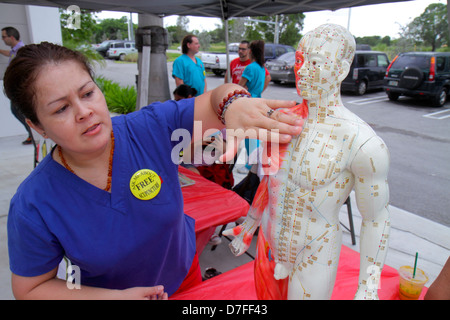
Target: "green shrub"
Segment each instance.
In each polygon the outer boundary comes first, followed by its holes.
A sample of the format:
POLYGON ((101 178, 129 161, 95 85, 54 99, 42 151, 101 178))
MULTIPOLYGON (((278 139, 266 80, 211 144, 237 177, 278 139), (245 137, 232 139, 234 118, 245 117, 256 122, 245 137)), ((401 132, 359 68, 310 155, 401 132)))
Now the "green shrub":
POLYGON ((129 62, 137 62, 138 60, 138 54, 137 52, 135 53, 130 53, 125 56, 124 61, 129 62))
POLYGON ((107 79, 103 77, 97 77, 95 80, 101 91, 103 92, 109 111, 122 114, 127 114, 132 112, 136 110, 137 93, 135 88, 131 86, 123 87, 117 83, 107 79))
POLYGON ((180 53, 166 52, 167 63, 168 62, 174 61, 177 58, 183 54, 180 53))

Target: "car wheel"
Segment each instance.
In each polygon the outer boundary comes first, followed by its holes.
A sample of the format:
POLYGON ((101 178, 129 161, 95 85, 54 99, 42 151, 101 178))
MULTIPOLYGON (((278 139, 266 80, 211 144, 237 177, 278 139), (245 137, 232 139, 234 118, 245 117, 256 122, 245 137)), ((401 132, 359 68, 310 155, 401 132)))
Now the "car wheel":
POLYGON ((387 93, 389 100, 393 101, 397 101, 400 95, 401 94, 393 92, 389 92, 387 93))
POLYGON ((366 93, 367 89, 367 85, 365 81, 361 81, 358 86, 356 91, 357 95, 364 95, 366 93))
POLYGON ((120 53, 119 59, 120 61, 124 61, 125 59, 125 57, 126 55, 122 53, 121 55, 120 53))
POLYGON ((410 67, 410 68, 404 70, 400 76, 400 78, 399 87, 409 89, 415 89, 420 86, 424 78, 422 70, 418 68, 414 67, 410 67))
POLYGON ((432 100, 433 107, 443 107, 446 102, 447 98, 447 89, 445 88, 441 88, 438 93, 432 100))

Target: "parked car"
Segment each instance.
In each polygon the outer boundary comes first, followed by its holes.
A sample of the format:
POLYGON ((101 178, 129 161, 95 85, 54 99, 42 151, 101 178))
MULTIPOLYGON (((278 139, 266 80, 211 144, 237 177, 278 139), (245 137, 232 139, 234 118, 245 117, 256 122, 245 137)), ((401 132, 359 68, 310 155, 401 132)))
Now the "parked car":
POLYGON ((275 59, 266 62, 266 67, 270 73, 271 79, 274 83, 282 83, 280 82, 289 83, 295 83, 295 74, 294 70, 295 58, 295 52, 290 51, 282 55, 275 59))
POLYGON ((356 51, 349 73, 341 84, 341 90, 354 92, 359 95, 365 94, 367 90, 378 89, 382 89, 384 84, 383 81, 389 62, 387 55, 383 52, 373 51, 356 51))
MULTIPOLYGON (((211 71, 218 76, 222 76, 228 68, 227 64, 226 53, 213 53, 202 53, 201 58, 205 68, 207 71, 211 71)), ((291 46, 279 44, 265 44, 265 61, 271 60, 276 58, 287 52, 295 52, 295 49, 291 46)), ((229 62, 238 57, 238 51, 239 43, 230 43, 229 46, 229 62)))
POLYGON ((442 107, 445 103, 450 90, 450 52, 409 52, 400 54, 394 59, 388 68, 384 80, 385 90, 390 100, 396 101, 402 95, 413 97, 424 97, 429 98, 433 107, 442 107))
POLYGON ((107 51, 109 50, 111 43, 116 42, 118 41, 116 40, 106 40, 104 41, 98 45, 97 44, 96 50, 98 53, 104 57, 108 56, 107 55, 107 51))
MULTIPOLYGON (((227 62, 226 53, 221 53, 213 52, 207 53, 201 53, 201 60, 204 66, 207 71, 212 71, 215 75, 220 76, 224 74, 227 69, 227 62)), ((229 60, 230 62, 234 59, 238 57, 238 51, 239 43, 230 43, 228 47, 229 51, 229 60)))
POLYGON ((292 46, 279 44, 274 44, 266 43, 265 46, 264 51, 265 57, 265 61, 267 61, 275 59, 288 52, 295 52, 295 50, 292 46))
POLYGON ((107 52, 107 57, 113 59, 115 59, 123 61, 126 55, 137 52, 137 50, 135 47, 135 42, 115 42, 114 44, 113 42, 107 52))

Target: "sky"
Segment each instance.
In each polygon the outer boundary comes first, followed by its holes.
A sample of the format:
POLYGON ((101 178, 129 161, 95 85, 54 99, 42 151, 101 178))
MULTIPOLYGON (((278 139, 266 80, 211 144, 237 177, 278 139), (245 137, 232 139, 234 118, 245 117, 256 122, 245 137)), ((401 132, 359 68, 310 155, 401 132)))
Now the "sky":
MULTIPOLYGON (((329 10, 323 11, 305 13, 305 17, 303 33, 307 32, 324 23, 333 23, 341 25, 349 29, 352 34, 357 37, 372 36, 389 36, 393 39, 397 38, 400 30, 400 25, 405 26, 416 17, 423 13, 426 7, 433 3, 441 3, 446 4, 448 0, 415 0, 413 1, 404 1, 396 3, 390 3, 358 7, 338 10, 333 12, 329 10)), ((216 24, 220 24, 219 18, 206 18, 189 16, 189 26, 191 30, 208 31, 212 30, 216 28, 216 24)), ((107 11, 103 11, 97 15, 100 19, 109 18, 119 18, 124 15, 129 16, 129 13, 123 13, 107 11)), ((170 16, 163 19, 165 27, 176 24, 177 16, 170 16)), ((138 14, 133 14, 133 22, 137 24, 138 14)))

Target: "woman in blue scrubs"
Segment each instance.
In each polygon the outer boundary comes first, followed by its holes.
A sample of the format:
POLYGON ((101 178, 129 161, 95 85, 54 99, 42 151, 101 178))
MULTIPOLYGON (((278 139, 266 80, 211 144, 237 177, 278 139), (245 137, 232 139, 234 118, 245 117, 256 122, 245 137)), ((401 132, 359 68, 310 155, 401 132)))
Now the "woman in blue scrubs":
MULTIPOLYGON (((5 73, 4 84, 6 94, 22 111, 29 125, 40 134, 53 140, 57 145, 19 187, 11 202, 8 218, 8 242, 13 294, 20 299, 165 299, 177 291, 201 281, 195 245, 194 221, 183 213, 183 201, 178 179, 177 159, 172 159, 172 151, 180 142, 171 140, 174 130, 182 130, 191 138, 195 121, 201 121, 203 131, 212 128, 223 129, 225 121, 227 129, 278 129, 280 134, 272 135, 284 144, 301 131, 301 121, 280 112, 268 113, 272 109, 294 106, 295 102, 272 101, 247 98, 241 87, 231 84, 223 85, 196 98, 155 103, 130 114, 111 118, 103 95, 95 83, 89 65, 81 54, 50 43, 31 44, 21 49, 5 73), (68 259, 79 277, 81 287, 72 286, 57 277, 58 266, 63 259, 68 259)), ((228 149, 222 157, 224 161, 233 159, 236 147, 228 149)), ((226 143, 237 143, 231 130, 226 143)), ((188 147, 192 141, 183 141, 188 147)))

